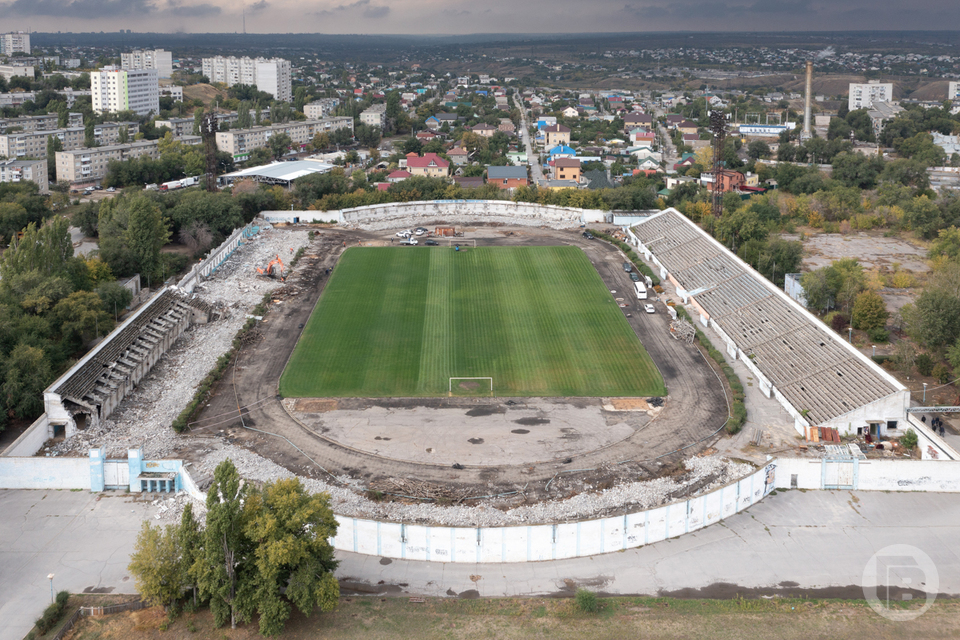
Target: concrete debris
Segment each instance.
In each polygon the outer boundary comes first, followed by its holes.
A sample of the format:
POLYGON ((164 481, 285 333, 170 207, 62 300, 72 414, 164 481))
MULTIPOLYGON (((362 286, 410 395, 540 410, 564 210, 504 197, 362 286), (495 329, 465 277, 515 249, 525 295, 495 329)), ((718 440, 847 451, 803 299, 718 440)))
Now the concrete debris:
POLYGON ((206 324, 193 325, 161 359, 136 390, 125 398, 111 416, 97 428, 80 431, 76 436, 53 447, 49 454, 56 455, 86 456, 89 449, 104 446, 109 458, 126 458, 128 448, 142 448, 147 459, 172 458, 185 442, 170 426, 192 397, 198 385, 214 366, 218 358, 230 349, 233 339, 246 321, 246 314, 261 301, 264 295, 284 285, 280 281, 257 277, 255 268, 268 257, 293 255, 300 247, 308 244, 307 231, 283 232, 261 227, 261 233, 240 246, 225 263, 194 292, 220 311, 220 319, 206 324))

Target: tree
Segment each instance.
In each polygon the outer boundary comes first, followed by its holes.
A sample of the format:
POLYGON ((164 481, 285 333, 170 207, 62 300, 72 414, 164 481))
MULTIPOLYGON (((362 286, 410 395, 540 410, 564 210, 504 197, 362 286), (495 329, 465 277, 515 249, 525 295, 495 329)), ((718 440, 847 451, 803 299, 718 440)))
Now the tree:
POLYGON ((232 628, 236 628, 236 621, 249 619, 253 609, 253 581, 249 578, 254 564, 248 561, 254 550, 249 540, 244 534, 247 516, 243 506, 250 490, 230 460, 225 460, 216 467, 213 482, 207 493, 206 504, 207 512, 206 527, 203 533, 203 552, 194 564, 191 573, 203 598, 209 599, 216 626, 221 627, 229 616, 232 628))
POLYGON ((748 157, 753 159, 768 158, 771 153, 769 146, 767 143, 758 140, 750 143, 747 148, 747 153, 748 157))
POLYGON ((268 141, 268 145, 272 154, 275 159, 279 159, 288 152, 293 143, 293 142, 289 135, 285 133, 272 135, 268 141))
POLYGON ((910 313, 905 317, 911 335, 919 342, 932 350, 955 344, 960 336, 960 298, 939 287, 927 287, 918 298, 910 313))
POLYGON ((181 597, 183 582, 183 571, 182 556, 179 537, 175 528, 169 524, 164 528, 151 526, 148 522, 143 522, 128 569, 133 574, 137 588, 142 597, 153 605, 166 607, 176 602, 181 597))
POLYGON ((852 324, 854 328, 866 331, 881 329, 885 326, 888 316, 885 303, 880 295, 874 291, 868 289, 857 296, 854 303, 852 313, 852 324))
POLYGON ((155 280, 162 276, 162 264, 160 258, 160 249, 169 241, 170 235, 158 205, 147 196, 139 194, 132 196, 123 196, 102 202, 99 210, 100 255, 117 275, 132 275, 138 272, 144 277, 155 280))
POLYGON ((63 142, 57 135, 49 135, 47 141, 47 159, 48 181, 53 183, 56 179, 56 152, 63 151, 63 142))
POLYGON ((943 256, 951 260, 957 260, 960 255, 960 230, 955 225, 945 229, 941 229, 937 238, 929 251, 928 256, 932 259, 943 256))
POLYGON ((267 484, 262 491, 252 495, 246 505, 247 520, 246 535, 255 544, 256 582, 256 606, 260 616, 260 633, 269 636, 279 635, 292 610, 287 599, 308 616, 318 606, 323 612, 335 608, 339 595, 339 585, 333 573, 338 564, 329 541, 336 533, 337 524, 328 503, 328 495, 308 495, 298 479, 294 478, 267 484))
POLYGON ((100 283, 96 289, 96 293, 101 299, 103 308, 108 314, 112 313, 116 315, 130 305, 133 295, 132 291, 115 280, 111 280, 100 283))
POLYGON ((123 126, 119 128, 118 137, 118 142, 121 144, 126 144, 129 140, 129 132, 127 126, 123 126))
POLYGON ((5 406, 8 412, 17 417, 25 417, 39 415, 43 410, 43 390, 50 384, 52 377, 50 362, 42 348, 20 343, 11 352, 6 361, 6 371, 3 392, 5 406))
POLYGON ((197 561, 202 558, 203 548, 203 536, 195 519, 192 512, 192 504, 188 501, 185 506, 177 532, 177 536, 181 554, 181 561, 180 565, 181 573, 180 582, 186 588, 192 588, 194 604, 197 605, 197 586, 192 574, 192 569, 197 561))
POLYGON ((90 291, 75 291, 57 303, 52 310, 52 316, 56 321, 63 339, 79 346, 88 338, 100 333, 107 334, 113 327, 114 321, 112 315, 105 312, 102 300, 98 294, 90 291))

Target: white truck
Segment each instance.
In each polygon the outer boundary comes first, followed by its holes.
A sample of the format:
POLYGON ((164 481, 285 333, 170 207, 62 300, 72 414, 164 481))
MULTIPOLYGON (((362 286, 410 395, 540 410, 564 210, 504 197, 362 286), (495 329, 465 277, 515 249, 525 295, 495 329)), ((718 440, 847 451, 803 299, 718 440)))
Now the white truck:
POLYGON ((415 237, 411 236, 400 240, 399 244, 404 245, 410 245, 414 246, 418 245, 418 241, 415 237))

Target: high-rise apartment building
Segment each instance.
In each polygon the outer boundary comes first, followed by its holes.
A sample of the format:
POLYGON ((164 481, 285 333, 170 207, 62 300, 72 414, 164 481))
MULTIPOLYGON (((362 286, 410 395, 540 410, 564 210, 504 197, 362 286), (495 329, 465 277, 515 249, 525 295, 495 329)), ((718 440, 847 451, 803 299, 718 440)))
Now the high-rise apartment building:
POLYGON ((218 56, 213 58, 203 58, 202 63, 202 73, 212 82, 220 82, 230 86, 239 84, 254 85, 260 90, 271 94, 276 99, 282 101, 292 101, 291 61, 278 58, 271 59, 242 57, 243 58, 218 56))
POLYGON ((30 34, 22 31, 0 34, 0 54, 10 55, 14 53, 24 53, 31 54, 30 34))
POLYGON ((157 69, 127 70, 109 66, 91 74, 92 107, 97 114, 130 110, 141 116, 159 112, 159 84, 157 69))
POLYGON ((876 102, 893 102, 893 84, 889 83, 870 82, 868 83, 849 83, 848 109, 851 111, 859 109, 868 109, 876 102))
POLYGON ((947 100, 960 100, 960 82, 954 81, 950 81, 948 84, 948 91, 947 100))
POLYGON ((129 53, 121 53, 121 68, 131 70, 156 69, 160 78, 170 78, 172 75, 172 54, 168 51, 159 49, 155 50, 136 50, 129 53))

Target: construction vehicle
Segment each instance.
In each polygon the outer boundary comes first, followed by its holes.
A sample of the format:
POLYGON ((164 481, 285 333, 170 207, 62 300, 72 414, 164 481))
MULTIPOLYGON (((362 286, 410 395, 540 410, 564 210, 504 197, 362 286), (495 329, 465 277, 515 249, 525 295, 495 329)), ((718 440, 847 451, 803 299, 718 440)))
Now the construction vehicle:
POLYGON ((285 276, 285 267, 283 261, 278 254, 275 259, 271 261, 263 268, 257 267, 257 274, 276 279, 284 280, 285 276))

